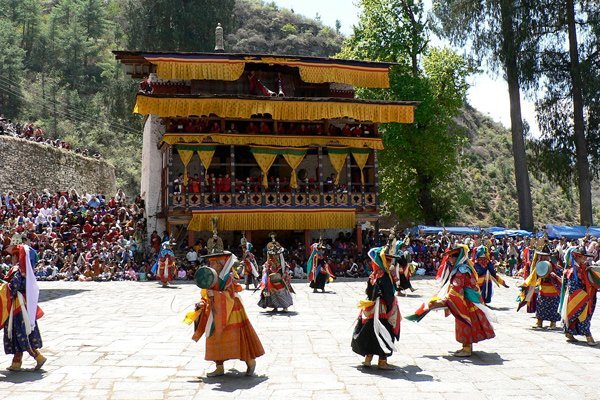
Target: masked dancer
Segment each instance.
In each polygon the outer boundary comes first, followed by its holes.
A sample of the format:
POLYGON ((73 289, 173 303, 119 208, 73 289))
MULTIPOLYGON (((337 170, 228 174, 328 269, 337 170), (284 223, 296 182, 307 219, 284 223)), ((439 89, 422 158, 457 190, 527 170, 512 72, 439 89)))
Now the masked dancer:
POLYGON ((589 266, 590 255, 586 254, 585 250, 580 250, 576 247, 571 247, 565 252, 564 265, 564 272, 561 290, 559 310, 561 317, 564 332, 568 342, 578 342, 574 335, 580 335, 585 336, 588 345, 593 346, 597 345, 591 333, 591 322, 596 305, 597 295, 597 286, 598 270, 589 266))
POLYGON ((318 288, 323 294, 325 291, 325 287, 326 283, 331 282, 336 278, 325 259, 325 252, 326 246, 321 238, 318 243, 311 244, 311 253, 307 262, 307 267, 309 274, 308 278, 310 283, 310 287, 313 288, 313 293, 317 293, 318 288))
POLYGON ((252 253, 253 247, 251 243, 247 241, 247 240, 244 234, 241 240, 242 253, 243 253, 241 262, 242 264, 246 290, 250 290, 250 283, 254 284, 255 290, 258 286, 258 266, 254 254, 252 253))
POLYGON ((388 253, 390 246, 372 248, 368 253, 373 271, 369 277, 366 291, 367 299, 359 302, 360 313, 355 327, 351 345, 354 352, 364 357, 363 366, 370 368, 374 354, 378 356, 377 368, 385 370, 395 369, 386 361, 395 349, 394 342, 399 339, 400 331, 401 316, 395 293, 396 280, 392 270, 392 264, 393 256, 388 253))
POLYGON ((291 279, 289 272, 289 267, 285 262, 283 254, 285 250, 275 239, 275 236, 272 232, 271 236, 272 240, 267 246, 267 260, 263 266, 263 274, 261 284, 261 297, 258 304, 261 308, 273 308, 272 312, 277 312, 280 307, 284 312, 287 312, 289 307, 293 305, 291 279))
POLYGON ((458 357, 471 357, 473 344, 496 336, 491 323, 494 317, 484 304, 477 282, 477 274, 469 257, 469 248, 465 245, 458 245, 457 247, 445 252, 436 278, 441 280, 441 287, 437 294, 430 299, 428 303, 424 303, 413 315, 407 317, 406 319, 419 322, 431 309, 442 308, 446 309, 446 316, 452 314, 455 318, 455 336, 457 341, 462 344, 462 348, 453 354, 458 357))
POLYGON ((186 314, 185 322, 189 324, 194 323, 194 332, 192 339, 196 342, 206 333, 206 350, 205 359, 216 362, 215 370, 207 374, 208 378, 225 375, 224 364, 225 360, 238 359, 244 361, 247 367, 246 376, 253 376, 256 365, 256 358, 264 354, 264 349, 258 337, 247 316, 239 294, 243 289, 233 278, 232 270, 238 259, 230 252, 210 254, 204 257, 209 265, 201 267, 196 271, 195 278, 196 283, 201 289, 201 300, 195 306, 195 311, 186 314))
POLYGON ((551 255, 546 247, 545 251, 535 251, 531 267, 531 273, 521 286, 521 293, 518 299, 520 301, 517 311, 527 304, 527 310, 535 310, 537 323, 531 328, 538 329, 543 329, 543 321, 550 321, 549 329, 557 329, 556 324, 560 319, 560 315, 558 311, 560 299, 560 290, 562 282, 562 271, 559 265, 551 259, 551 255), (529 304, 536 303, 534 308, 529 304))
POLYGON ((152 270, 152 272, 156 274, 157 278, 161 281, 163 287, 169 287, 169 282, 175 278, 177 273, 177 268, 175 262, 175 255, 171 247, 171 241, 167 241, 162 243, 158 258, 152 270))
POLYGON ((491 261, 488 249, 485 245, 482 244, 474 249, 474 267, 478 277, 477 282, 485 304, 491 303, 493 292, 493 283, 499 287, 501 285, 507 288, 509 287, 503 279, 497 273, 493 262, 491 261))
POLYGON ((13 358, 11 364, 7 369, 11 371, 20 371, 22 367, 23 356, 26 351, 37 362, 33 370, 40 370, 46 361, 45 357, 41 354, 42 340, 37 320, 43 316, 42 310, 38 307, 39 289, 33 268, 37 260, 36 252, 26 244, 19 244, 13 243, 5 250, 12 255, 12 267, 5 277, 5 281, 0 281, 0 327, 4 326, 4 350, 6 354, 12 354, 13 358))

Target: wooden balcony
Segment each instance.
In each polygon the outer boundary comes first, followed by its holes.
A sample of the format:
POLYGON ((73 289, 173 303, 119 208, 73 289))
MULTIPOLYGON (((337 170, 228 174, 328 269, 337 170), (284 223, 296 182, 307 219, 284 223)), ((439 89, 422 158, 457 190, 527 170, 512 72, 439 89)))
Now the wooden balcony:
POLYGON ((326 208, 353 207, 360 211, 368 210, 373 211, 378 209, 378 197, 376 193, 363 187, 361 191, 349 192, 343 189, 333 190, 329 192, 305 191, 294 191, 284 192, 277 190, 262 190, 258 191, 244 190, 228 193, 207 192, 201 193, 169 193, 169 211, 217 209, 234 209, 279 208, 326 208))

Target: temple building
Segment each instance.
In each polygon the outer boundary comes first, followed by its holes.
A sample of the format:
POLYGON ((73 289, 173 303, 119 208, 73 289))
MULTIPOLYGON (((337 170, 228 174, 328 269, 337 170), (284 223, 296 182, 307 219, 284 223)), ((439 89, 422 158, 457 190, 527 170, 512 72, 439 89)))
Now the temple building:
POLYGON ((286 242, 294 240, 305 244, 325 233, 335 236, 341 231, 351 233, 355 229, 357 245, 362 246, 361 226, 377 224, 380 210, 377 151, 383 149, 382 139, 378 136, 378 124, 391 122, 412 123, 415 103, 366 100, 355 98, 355 88, 389 88, 389 63, 357 61, 313 57, 216 53, 171 53, 115 50, 115 55, 132 78, 144 78, 133 111, 144 116, 141 192, 145 198, 149 232, 169 230, 175 238, 193 243, 200 237, 207 238, 212 230, 211 217, 217 217, 219 230, 230 245, 236 245, 243 230, 247 238, 261 245, 270 231, 278 231, 278 238, 286 242))

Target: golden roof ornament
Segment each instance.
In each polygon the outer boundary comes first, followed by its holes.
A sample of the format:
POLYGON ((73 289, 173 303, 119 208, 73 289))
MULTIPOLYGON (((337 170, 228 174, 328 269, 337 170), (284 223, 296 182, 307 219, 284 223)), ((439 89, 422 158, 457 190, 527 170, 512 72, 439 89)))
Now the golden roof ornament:
POLYGON ((214 51, 217 52, 224 52, 224 34, 223 29, 220 23, 218 23, 216 28, 215 31, 215 46, 214 51))

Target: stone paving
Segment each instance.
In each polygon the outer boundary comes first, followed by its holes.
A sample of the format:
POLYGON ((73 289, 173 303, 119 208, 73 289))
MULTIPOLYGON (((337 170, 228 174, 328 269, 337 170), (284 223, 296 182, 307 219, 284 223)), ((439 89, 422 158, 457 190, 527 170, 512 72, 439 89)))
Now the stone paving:
MULTIPOLYGON (((257 377, 244 378, 245 364, 239 361, 226 362, 227 377, 202 378, 214 365, 204 360, 204 338, 198 343, 191 341, 192 328, 180 322, 199 296, 199 290, 192 284, 175 284, 171 289, 162 289, 155 282, 133 283, 40 282, 42 306, 46 314, 40 323, 47 363, 43 371, 10 372, 0 369, 0 398, 19 399, 233 399, 377 399, 382 398, 421 399, 600 399, 600 348, 566 343, 561 332, 530 330, 535 320, 523 311, 515 313, 516 281, 509 278, 510 289, 496 288, 493 305, 499 322, 495 325, 497 338, 475 345, 475 355, 469 359, 457 359, 447 353, 460 347, 454 340, 454 321, 439 312, 429 314, 420 324, 404 321, 397 352, 388 360, 399 368, 395 371, 387 372, 359 368, 361 358, 350 350, 350 340, 358 300, 364 296, 364 281, 337 281, 328 286, 329 293, 313 294, 305 283, 295 282, 295 305, 288 314, 268 314, 256 306, 259 292, 246 291, 241 294, 249 316, 268 353, 257 360, 257 377)), ((435 281, 428 279, 415 279, 413 285, 420 290, 408 296, 399 298, 402 314, 409 315, 434 291, 435 281)), ((591 327, 600 340, 600 318, 597 312, 591 327)), ((33 361, 27 357, 25 367, 33 367, 33 361)), ((2 363, 9 365, 10 357, 4 356, 2 363)))

